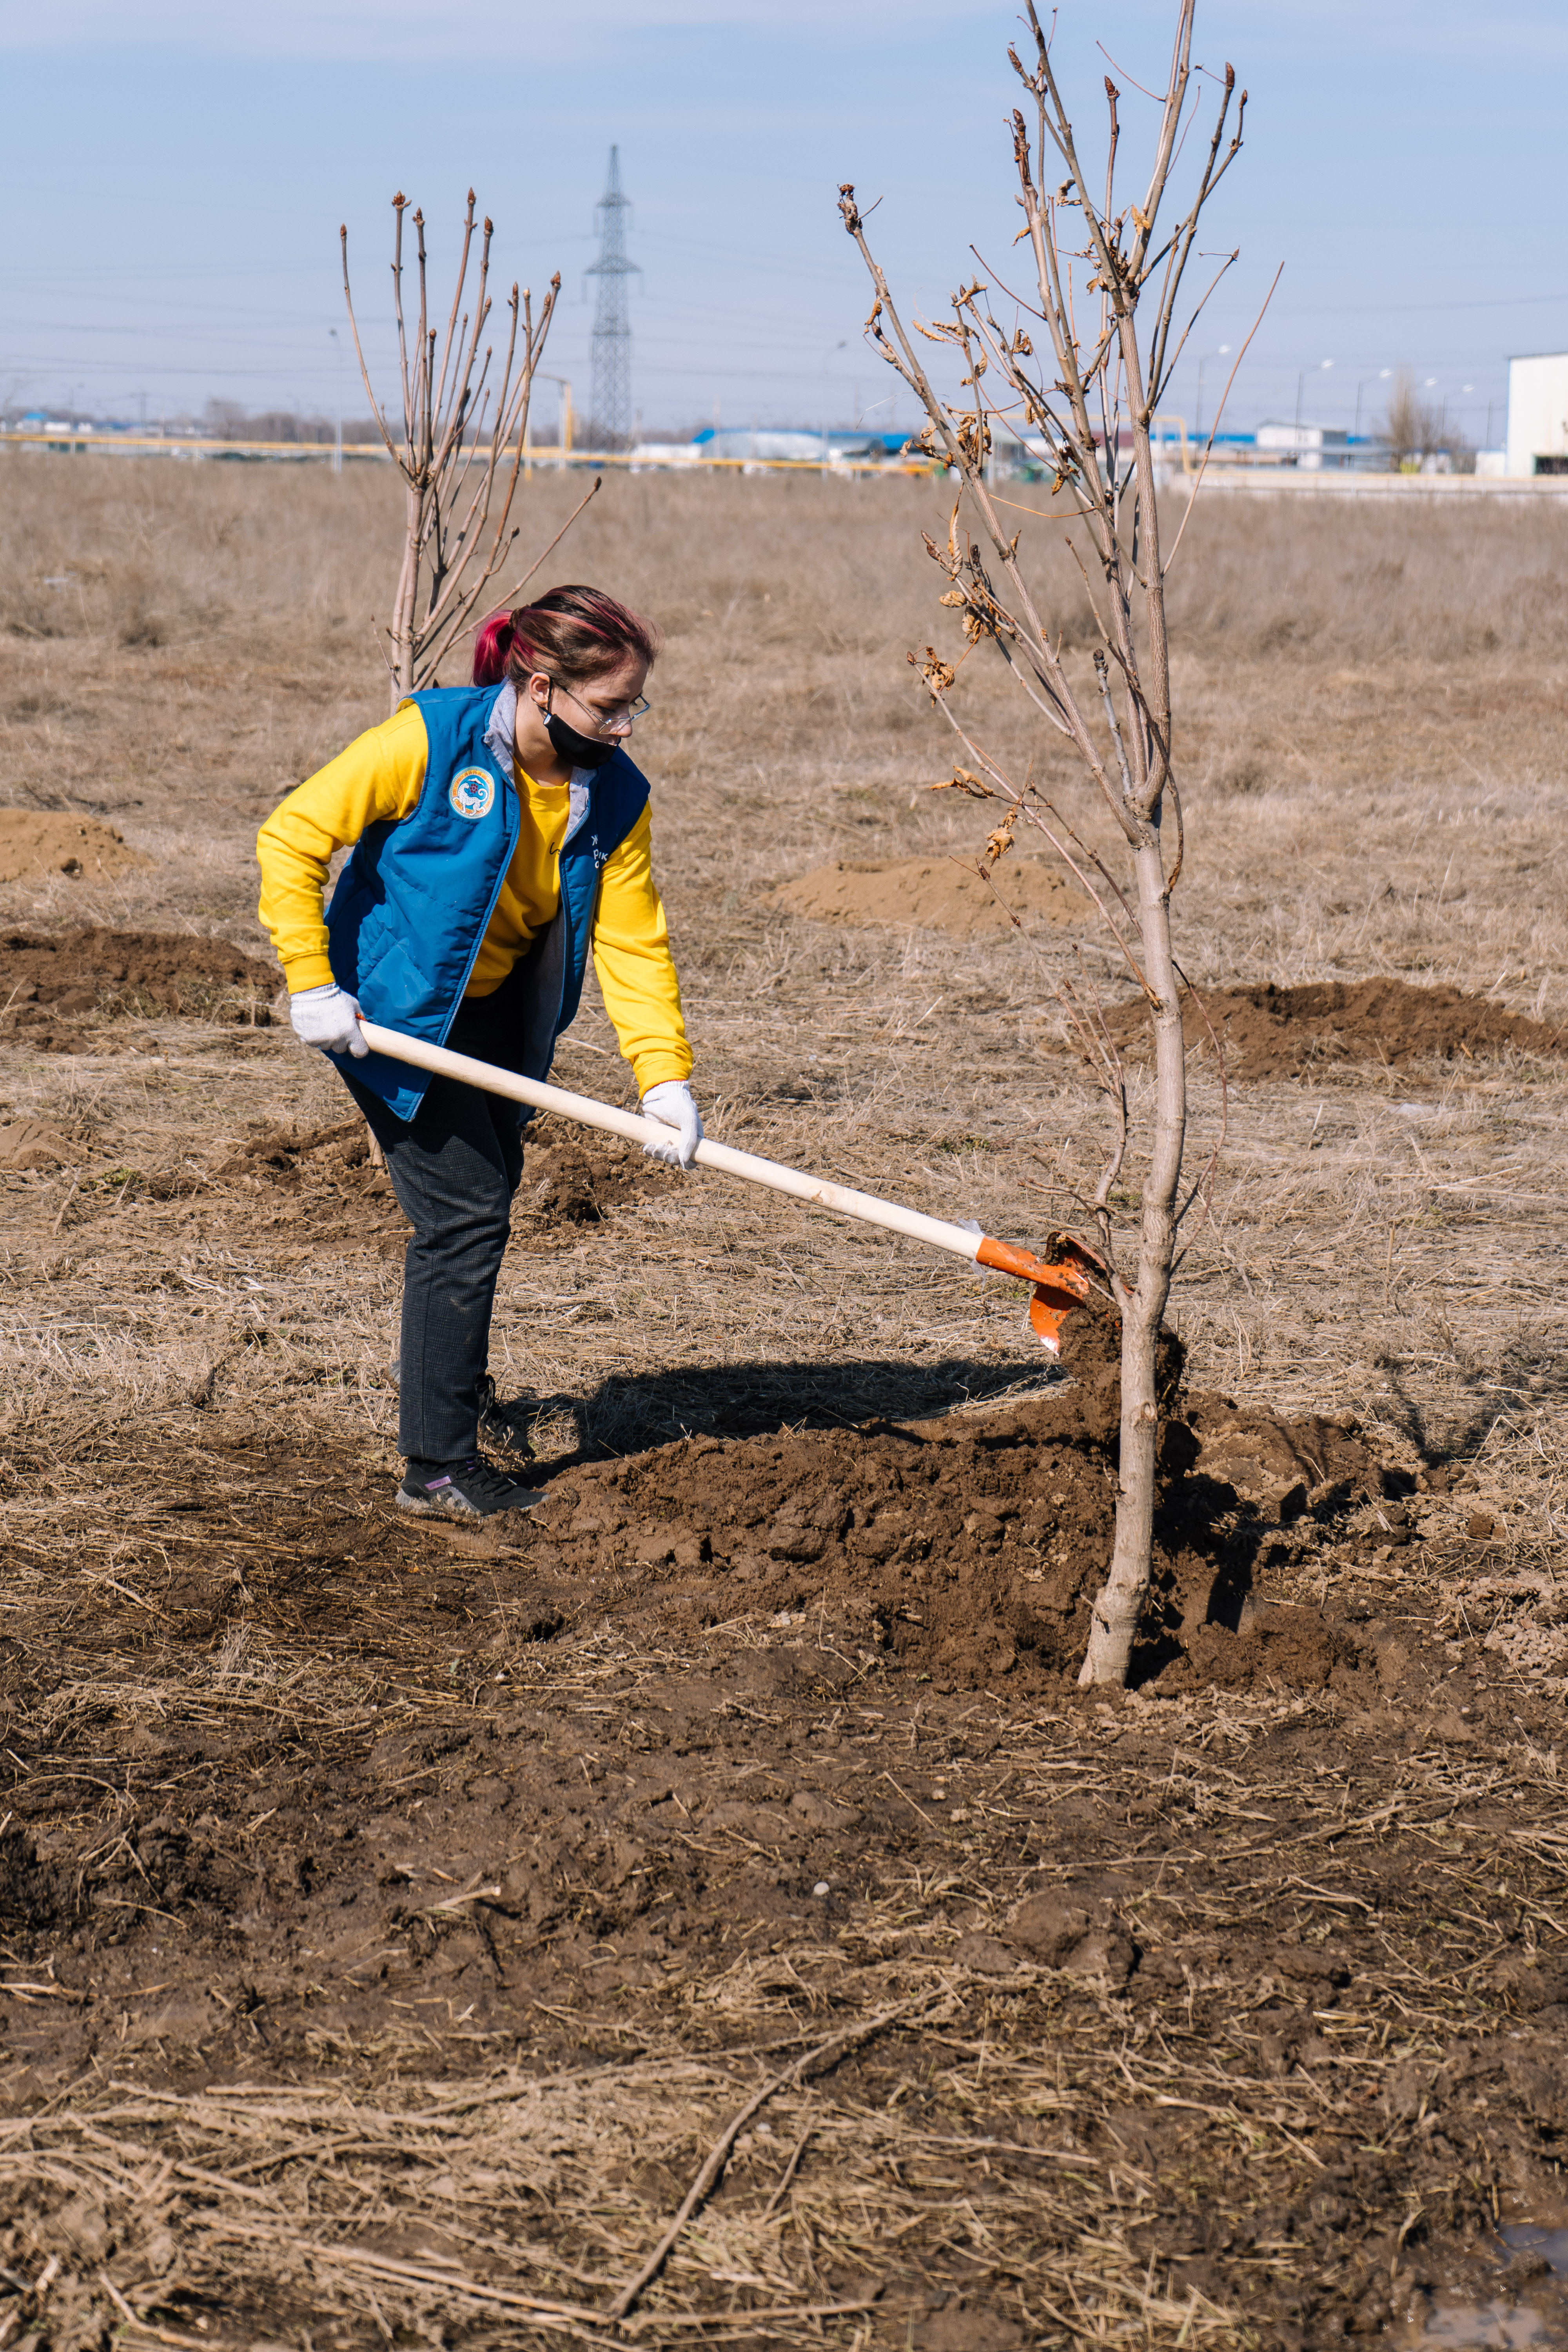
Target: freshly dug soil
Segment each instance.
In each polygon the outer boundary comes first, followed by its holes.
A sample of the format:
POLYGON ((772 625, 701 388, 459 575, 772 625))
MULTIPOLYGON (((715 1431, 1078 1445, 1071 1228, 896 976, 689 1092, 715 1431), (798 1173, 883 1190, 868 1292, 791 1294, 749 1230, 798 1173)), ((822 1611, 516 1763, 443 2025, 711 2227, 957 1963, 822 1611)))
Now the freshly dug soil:
MULTIPOLYGON (((1562 1704, 1496 1677, 1476 1631, 1445 1643, 1437 1588, 1452 1550, 1364 1593, 1339 1547, 1285 1588, 1327 1602, 1272 1612, 1252 1703, 1213 1714, 1057 1685, 1041 1708, 860 1648, 829 1612, 700 1625, 675 1562, 546 1585, 544 1553, 396 1515, 388 1475, 353 1444, 301 1450, 291 1432, 225 1436, 204 1411, 184 1443, 137 1428, 124 1454, 100 1454, 100 1507, 16 1579, 0 1651, 0 1922, 7 1982, 0 2092, 26 2133, 0 2181, 9 2291, 61 2349, 110 2341, 128 2298, 149 2341, 316 2341, 355 2352, 435 2337, 431 2296, 453 2281, 441 2341, 495 2344, 494 2297, 518 2287, 521 2211, 531 2287, 603 2298, 657 2244, 718 2130, 763 2080, 757 2062, 843 2032, 804 2101, 738 2147, 710 2200, 724 2249, 773 2210, 804 2164, 814 2217, 877 2195, 883 2222, 796 2288, 873 2305, 878 2352, 1015 2352, 1041 2335, 1012 2317, 1013 2245, 1056 2263, 1083 2237, 1102 2278, 1106 2177, 1133 2164, 1144 2194, 1130 2204, 1131 2308, 1157 2274, 1165 2344, 1190 2310, 1215 2309, 1268 2345, 1387 2341, 1407 2310, 1427 2343, 1556 2341, 1538 2317, 1546 2266, 1499 2244, 1497 2213, 1554 2224, 1568 2111, 1568 1966, 1536 1915, 1561 1916, 1561 1789, 1519 1768, 1557 1742, 1562 1704), (1292 1695, 1291 1620, 1376 1653, 1376 1708, 1344 1669, 1335 1696, 1292 1695), (1486 2333, 1446 2326, 1438 2298, 1479 2308, 1486 2333), (984 2261, 952 2213, 984 2215, 984 2261), (325 2268, 335 2247, 362 2263, 346 2283, 325 2268), (847 2040, 897 2000, 886 2035, 847 2040)), ((552 1488, 572 1516, 725 1475, 753 1500, 780 1466, 764 1442, 563 1474, 552 1488)), ((1065 1422, 1047 1450, 984 1421, 965 1433, 993 1500, 1026 1468, 1060 1474, 1065 1422)), ((677 2290, 736 2337, 737 2283, 703 2273, 677 2290)), ((943 1428, 871 1434, 917 1465, 943 1428)), ((796 1457, 813 1494, 849 1437, 796 1457)), ((1250 1432, 1256 1459, 1301 1441, 1280 1424, 1250 1432)), ((1214 1402, 1235 1436, 1252 1418, 1214 1402)), ((787 2340, 762 2318, 745 2341, 787 2340)))
MULTIPOLYGON (((673 1600, 700 1626, 753 1613, 805 1628, 847 1675, 873 1663, 934 1677, 942 1687, 1030 1687, 1077 1673, 1109 1550, 1116 1493, 1117 1371, 1107 1332, 1087 1315, 1068 1325, 1063 1349, 1072 1383, 996 1415, 722 1440, 702 1436, 581 1473, 532 1521, 540 1579, 622 1587, 622 1606, 655 1637, 673 1600)), ((1354 1672, 1354 1646, 1309 1610, 1278 1609, 1243 1623, 1252 1565, 1266 1531, 1303 1515, 1312 1493, 1330 1512, 1383 1491, 1383 1474, 1352 1422, 1287 1422, 1208 1396, 1166 1423, 1156 1589, 1142 1671, 1181 1685, 1324 1687, 1340 1668, 1354 1672)))
POLYGON ((370 1134, 358 1114, 335 1124, 310 1129, 264 1125, 202 1180, 204 1193, 226 1191, 253 1197, 247 1222, 252 1232, 285 1239, 292 1229, 308 1236, 312 1247, 356 1246, 389 1259, 401 1257, 409 1232, 384 1168, 372 1161, 370 1134))
MULTIPOLYGON (((49 1029, 62 1017, 96 1013, 197 1013, 268 1025, 270 1003, 280 983, 277 966, 246 955, 224 940, 89 927, 54 935, 14 931, 0 936, 0 1005, 9 1001, 0 1034, 49 1029)), ((27 1045, 37 1046, 46 1040, 30 1033, 27 1045)))
POLYGON ((117 830, 100 822, 67 814, 0 807, 0 883, 41 879, 57 873, 98 880, 148 867, 153 861, 126 845, 117 830))
POLYGON ((950 859, 917 859, 889 862, 839 861, 809 872, 773 892, 769 903, 790 912, 825 921, 904 927, 914 924, 965 939, 1012 927, 1011 914, 1067 925, 1087 921, 1095 912, 1088 899, 1071 887, 1057 867, 1045 859, 1011 856, 1001 860, 991 873, 995 890, 971 870, 950 859))
MULTIPOLYGON (((1317 1064, 1357 1062, 1401 1065, 1429 1058, 1467 1060, 1506 1052, 1561 1055, 1568 1046, 1563 1028, 1534 1021, 1448 985, 1425 986, 1378 977, 1352 983, 1329 982, 1282 988, 1270 984, 1193 992, 1184 1002, 1184 1028, 1187 1045, 1199 1058, 1214 1056, 1211 1025, 1223 1040, 1226 1075, 1237 1080, 1264 1080, 1298 1076, 1317 1064)), ((1141 1003, 1131 1001, 1109 1013, 1108 1024, 1120 1050, 1137 1059, 1148 1053, 1148 1032, 1141 1003)))
MULTIPOLYGON (((407 1519, 379 1448, 277 1429, 247 1398, 250 1334, 175 1423, 83 1435, 96 1489, 51 1546, 21 1547, 0 1649, 0 1932, 6 1964, 0 2095, 30 2136, 0 2180, 7 2267, 62 2347, 109 2340, 111 2289, 177 2342, 300 2339, 377 2352, 361 2286, 321 2282, 332 2246, 416 2284, 474 2281, 443 2335, 456 2347, 498 2341, 481 2297, 516 2286, 518 2210, 527 2212, 529 2284, 580 2288, 590 2200, 596 2280, 626 2276, 667 2227, 718 2127, 758 2086, 758 2052, 853 2029, 897 1999, 894 2032, 848 2047, 726 2168, 713 2221, 752 2225, 805 2163, 816 2210, 868 2179, 896 2222, 810 2285, 875 2305, 879 2352, 1014 2352, 1028 2342, 992 2244, 1040 2243, 1043 2211, 1068 2243, 1101 2226, 1110 2168, 1136 2163, 1133 2297, 1158 2265, 1168 2341, 1195 2296, 1287 2347, 1384 2337, 1399 2311, 1504 2295, 1523 2342, 1542 2273, 1497 2253, 1496 2212, 1553 2220, 1567 2100, 1568 1964, 1535 1915, 1561 1916, 1559 1702, 1498 1677, 1478 1626, 1449 1641, 1439 1595, 1453 1538, 1358 1573, 1353 1521, 1401 1527, 1389 1480, 1348 1418, 1285 1422, 1216 1396, 1191 1399, 1165 1423, 1161 1602, 1133 1695, 1072 1688, 1083 1582, 1101 1571, 1113 1488, 1114 1379, 1103 1331, 1068 1328, 1073 1386, 998 1413, 674 1445, 550 1473, 543 1527, 469 1528, 407 1519), (991 2231, 983 2265, 938 2227, 961 2198, 991 2231), (682 2105, 696 2063, 730 2069, 700 2113, 682 2105), (846 2137, 868 2116, 900 2168, 846 2137), (1216 1685, 1244 1697, 1200 1713, 1186 1695, 1216 1685)), ((22 1432, 8 1465, 27 1492, 50 1465, 22 1432)), ((735 2284, 698 2285, 732 2334, 735 2284)), ((349 1138, 286 1146, 297 1174, 349 1138)))
MULTIPOLYGON (((339 1123, 309 1129, 266 1124, 207 1173, 202 1188, 255 1195, 254 1230, 281 1234, 293 1225, 307 1228, 315 1246, 330 1239, 371 1248, 387 1258, 400 1255, 409 1232, 384 1171, 372 1160, 369 1131, 355 1115, 339 1123)), ((674 1174, 614 1138, 574 1130, 562 1122, 541 1118, 527 1130, 523 1175, 514 1211, 514 1227, 544 1229, 597 1224, 612 1209, 656 1195, 679 1181, 674 1174)), ((0 1129, 0 1165, 7 1131, 0 1129)))
POLYGON ((606 1211, 661 1194, 680 1181, 679 1174, 619 1139, 542 1115, 526 1130, 524 1171, 517 1207, 551 1224, 587 1224, 601 1222, 606 1211))
MULTIPOLYGON (((530 1519, 432 1528, 392 1510, 394 1475, 361 1459, 311 1462, 306 1484, 342 1518, 342 1545, 310 1538, 309 1564, 275 1485, 275 1464, 293 1457, 247 1405, 246 1349, 268 1344, 266 1332, 249 1332, 192 1399, 207 1427, 259 1469, 267 1504, 252 1532, 260 1550, 236 1579, 231 1498, 220 1481, 176 1499, 181 1558, 159 1575, 160 1623, 174 1641, 208 1640, 239 1610, 317 1643, 344 1639, 361 1655, 420 1637, 410 1605, 446 1601, 424 1583, 405 1592, 395 1620, 364 1611, 370 1590, 449 1547, 460 1557, 461 1610, 480 1646, 547 1640, 566 1624, 613 1624, 649 1656, 675 1645, 728 1655, 725 1630, 742 1618, 775 1628, 786 1676, 832 1686, 880 1673, 932 1680, 940 1689, 1005 1687, 1016 1696, 1071 1685, 1087 1641, 1089 1601, 1105 1575, 1115 1502, 1116 1376, 1104 1333, 1085 1315, 1064 1351, 1073 1376, 1041 1397, 984 1413, 732 1438, 690 1437, 605 1463, 581 1461, 547 1474, 546 1499, 530 1519), (343 1549, 371 1582, 345 1581, 343 1549)), ((1163 1424, 1154 1601, 1135 1680, 1163 1694, 1211 1684, 1237 1689, 1360 1687, 1358 1649, 1345 1624, 1311 1608, 1258 1604, 1260 1559, 1291 1528, 1321 1535, 1396 1486, 1351 1419, 1291 1422, 1207 1395, 1174 1411, 1163 1424)), ((112 1649, 125 1635, 108 1606, 72 1638, 112 1649)), ((310 1157, 355 1151, 359 1139, 321 1136, 310 1157)))

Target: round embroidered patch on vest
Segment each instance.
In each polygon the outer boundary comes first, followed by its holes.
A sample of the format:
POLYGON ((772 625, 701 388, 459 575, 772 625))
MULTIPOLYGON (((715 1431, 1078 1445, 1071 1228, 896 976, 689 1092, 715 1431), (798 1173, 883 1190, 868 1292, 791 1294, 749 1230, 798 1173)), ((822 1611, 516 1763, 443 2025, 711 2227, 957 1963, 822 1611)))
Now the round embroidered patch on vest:
POLYGON ((448 786, 448 803, 457 815, 468 820, 478 820, 488 814, 494 802, 495 780, 486 769, 472 767, 458 772, 448 786))

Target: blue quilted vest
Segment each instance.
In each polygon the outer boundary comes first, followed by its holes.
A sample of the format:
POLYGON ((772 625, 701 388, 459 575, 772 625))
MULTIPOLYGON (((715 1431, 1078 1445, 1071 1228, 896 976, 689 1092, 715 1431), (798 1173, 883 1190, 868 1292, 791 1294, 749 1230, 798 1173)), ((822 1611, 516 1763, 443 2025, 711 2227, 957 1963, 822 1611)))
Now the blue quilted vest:
MULTIPOLYGON (((366 1018, 428 1042, 443 1044, 459 1007, 518 841, 522 809, 513 778, 512 690, 502 687, 431 689, 408 698, 421 713, 428 745, 425 782, 416 807, 402 820, 379 820, 363 833, 340 876, 327 914, 330 958, 337 984, 356 997, 366 1018)), ((546 1076, 558 1037, 576 1015, 589 956, 602 868, 637 823, 648 796, 647 782, 623 751, 590 775, 588 813, 562 850, 557 950, 540 961, 541 1001, 529 1009, 530 1046, 517 1062, 531 1076, 546 1076)), ((399 1119, 412 1120, 429 1083, 428 1075, 379 1055, 358 1060, 333 1055, 343 1074, 382 1098, 399 1119)))

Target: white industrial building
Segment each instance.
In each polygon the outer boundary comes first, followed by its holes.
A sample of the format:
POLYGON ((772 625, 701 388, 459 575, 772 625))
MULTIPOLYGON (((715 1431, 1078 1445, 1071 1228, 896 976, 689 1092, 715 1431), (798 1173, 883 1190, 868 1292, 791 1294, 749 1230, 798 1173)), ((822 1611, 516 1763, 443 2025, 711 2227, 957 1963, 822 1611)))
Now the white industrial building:
POLYGON ((1256 431, 1256 450, 1273 454, 1273 462, 1304 472, 1347 468, 1355 462, 1358 447, 1369 454, 1373 445, 1352 444, 1352 436, 1343 429, 1266 420, 1256 431))
POLYGON ((1509 384, 1506 472, 1510 477, 1568 474, 1568 352, 1515 356, 1509 361, 1509 384))

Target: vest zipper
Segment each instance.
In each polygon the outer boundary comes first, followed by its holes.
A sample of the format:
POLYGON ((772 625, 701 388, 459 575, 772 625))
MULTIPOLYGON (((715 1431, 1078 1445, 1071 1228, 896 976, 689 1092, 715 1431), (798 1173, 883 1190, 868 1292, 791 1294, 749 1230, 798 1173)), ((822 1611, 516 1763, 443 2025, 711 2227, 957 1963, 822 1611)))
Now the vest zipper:
POLYGON ((437 1043, 444 1045, 462 1003, 470 979, 521 835, 521 804, 510 777, 501 776, 502 803, 508 831, 507 845, 489 901, 475 933, 473 945, 460 983, 443 1023, 437 1043))

